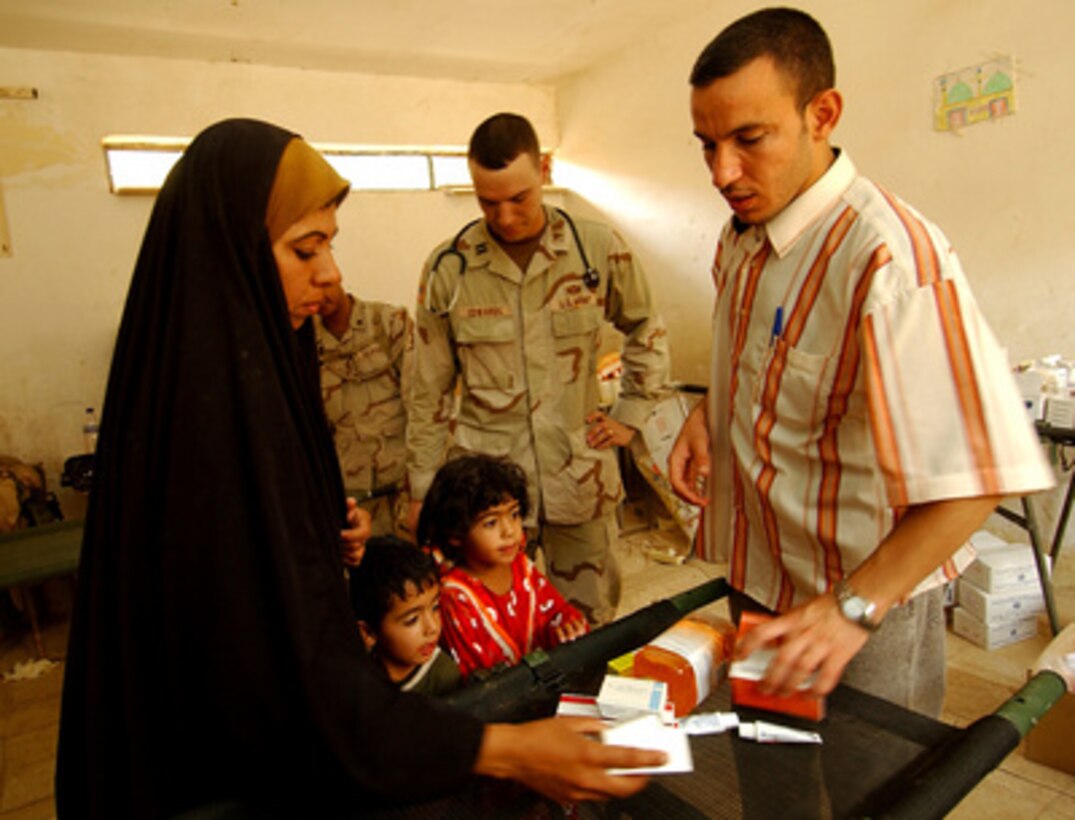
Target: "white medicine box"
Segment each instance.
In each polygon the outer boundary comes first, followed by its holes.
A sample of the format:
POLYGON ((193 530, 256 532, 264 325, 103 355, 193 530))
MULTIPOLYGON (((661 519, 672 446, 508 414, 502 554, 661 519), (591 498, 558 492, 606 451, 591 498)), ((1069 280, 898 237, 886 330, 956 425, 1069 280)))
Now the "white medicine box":
POLYGON ((1005 591, 1022 588, 1032 591, 1039 588, 1039 577, 1032 546, 1026 544, 1012 544, 984 552, 965 569, 962 577, 979 588, 987 592, 1005 591))
POLYGON ((952 629, 958 635, 981 647, 990 650, 1031 638, 1037 634, 1037 616, 989 625, 977 618, 962 607, 958 605, 953 611, 952 629))
POLYGON ((988 592, 981 589, 962 576, 958 585, 958 605, 989 626, 1024 619, 1044 611, 1044 603, 1040 586, 1021 588, 1006 591, 988 592))

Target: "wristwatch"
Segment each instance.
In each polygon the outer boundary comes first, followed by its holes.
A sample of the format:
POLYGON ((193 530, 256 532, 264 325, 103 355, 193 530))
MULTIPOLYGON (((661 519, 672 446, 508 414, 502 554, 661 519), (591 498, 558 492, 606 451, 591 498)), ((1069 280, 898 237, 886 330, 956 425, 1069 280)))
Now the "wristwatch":
POLYGON ((880 624, 872 619, 876 609, 876 604, 856 594, 845 578, 834 583, 833 590, 837 603, 842 615, 852 622, 872 632, 877 630, 880 624))

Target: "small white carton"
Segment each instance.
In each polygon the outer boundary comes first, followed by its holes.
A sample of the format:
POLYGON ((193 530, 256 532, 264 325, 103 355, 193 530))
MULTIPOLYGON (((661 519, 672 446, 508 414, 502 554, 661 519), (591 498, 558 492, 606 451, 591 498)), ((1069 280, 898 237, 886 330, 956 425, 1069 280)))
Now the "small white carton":
POLYGON ((957 606, 953 611, 953 619, 952 628, 955 633, 979 646, 990 650, 1028 639, 1037 634, 1037 616, 989 625, 974 616, 961 606, 957 606))
POLYGON ((991 592, 1025 589, 1031 592, 1039 586, 1039 578, 1033 550, 1029 544, 1011 544, 1004 547, 984 552, 966 568, 962 577, 984 591, 991 592))
POLYGON ((977 531, 969 537, 969 542, 978 554, 993 550, 1006 548, 1009 544, 1007 541, 984 529, 977 531))
POLYGON ((1044 420, 1051 426, 1067 429, 1075 428, 1075 397, 1069 396, 1050 396, 1046 399, 1044 420))
POLYGON ((1045 610, 1044 602, 1040 586, 1036 585, 1004 591, 990 592, 981 589, 963 577, 958 581, 958 605, 986 624, 992 625, 1025 619, 1045 610))
POLYGON ((607 675, 604 679, 597 697, 597 705, 602 717, 619 720, 630 718, 649 713, 659 716, 665 711, 667 696, 667 686, 663 681, 607 675))

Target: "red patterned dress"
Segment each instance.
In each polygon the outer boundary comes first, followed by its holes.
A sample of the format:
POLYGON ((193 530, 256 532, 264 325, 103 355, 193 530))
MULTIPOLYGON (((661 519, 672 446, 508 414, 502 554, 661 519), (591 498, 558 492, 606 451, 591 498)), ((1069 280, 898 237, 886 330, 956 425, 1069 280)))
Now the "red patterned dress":
POLYGON ((460 566, 451 567, 442 574, 441 607, 443 623, 442 641, 456 660, 464 677, 480 669, 489 669, 501 664, 514 665, 534 649, 550 649, 559 643, 555 628, 573 620, 584 620, 579 611, 569 604, 521 550, 512 563, 512 586, 505 594, 499 596, 460 566))

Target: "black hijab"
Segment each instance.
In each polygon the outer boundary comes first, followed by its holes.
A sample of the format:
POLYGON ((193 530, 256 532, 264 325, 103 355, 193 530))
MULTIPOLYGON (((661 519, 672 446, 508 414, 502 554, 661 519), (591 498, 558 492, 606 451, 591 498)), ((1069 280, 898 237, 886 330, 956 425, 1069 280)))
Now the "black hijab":
POLYGON ((132 280, 111 366, 81 558, 78 598, 68 650, 57 766, 57 806, 60 816, 161 817, 226 798, 265 803, 276 811, 355 811, 385 802, 427 797, 462 784, 474 762, 483 729, 473 719, 392 687, 363 652, 342 578, 338 535, 344 521, 343 488, 319 395, 311 322, 293 331, 265 225, 267 204, 281 154, 295 135, 264 122, 232 119, 210 127, 192 142, 158 195, 132 280))

